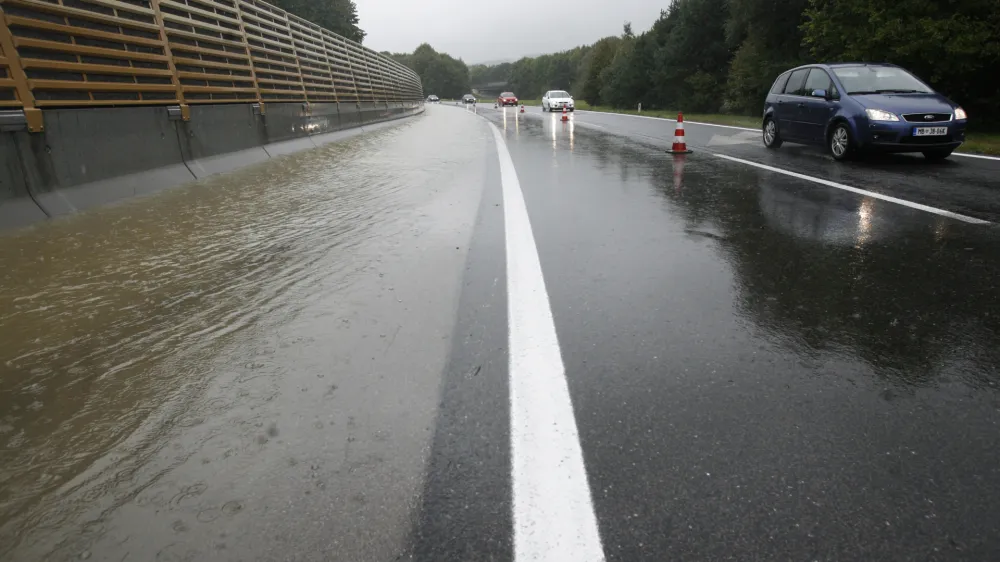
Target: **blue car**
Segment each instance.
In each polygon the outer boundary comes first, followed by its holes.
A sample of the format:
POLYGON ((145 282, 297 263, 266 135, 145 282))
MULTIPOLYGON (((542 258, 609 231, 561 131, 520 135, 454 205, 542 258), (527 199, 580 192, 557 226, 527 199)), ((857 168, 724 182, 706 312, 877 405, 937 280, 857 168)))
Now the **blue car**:
POLYGON ((826 146, 835 160, 844 160, 862 152, 921 152, 928 159, 937 160, 946 158, 965 141, 967 115, 963 109, 900 67, 887 64, 845 63, 808 65, 790 70, 780 75, 773 85, 766 100, 763 123, 763 139, 766 147, 777 150, 785 141, 826 146))

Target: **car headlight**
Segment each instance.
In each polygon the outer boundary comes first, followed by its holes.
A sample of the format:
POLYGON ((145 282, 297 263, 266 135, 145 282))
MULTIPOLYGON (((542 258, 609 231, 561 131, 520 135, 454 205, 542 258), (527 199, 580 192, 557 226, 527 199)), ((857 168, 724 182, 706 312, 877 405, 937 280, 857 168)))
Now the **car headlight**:
POLYGON ((957 120, 963 120, 967 119, 967 114, 964 110, 964 109, 960 107, 955 109, 954 114, 954 118, 957 120))
POLYGON ((899 121, 899 117, 892 113, 884 110, 878 109, 866 109, 866 113, 869 119, 873 121, 899 121))

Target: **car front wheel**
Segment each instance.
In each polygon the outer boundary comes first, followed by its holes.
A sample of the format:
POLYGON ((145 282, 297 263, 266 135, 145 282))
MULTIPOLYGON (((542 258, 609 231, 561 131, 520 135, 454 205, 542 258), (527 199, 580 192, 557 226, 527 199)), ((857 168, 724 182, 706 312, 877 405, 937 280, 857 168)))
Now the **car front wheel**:
POLYGON ((933 150, 924 151, 923 154, 927 160, 933 161, 937 161, 942 160, 948 158, 952 154, 953 150, 951 149, 939 149, 933 150))
POLYGON ((763 139, 765 147, 772 149, 777 149, 782 146, 783 142, 779 135, 775 121, 769 118, 764 122, 763 131, 763 139))
POLYGON ((849 130, 845 124, 836 124, 828 138, 828 147, 832 156, 835 160, 842 161, 849 159, 853 154, 855 147, 849 130))

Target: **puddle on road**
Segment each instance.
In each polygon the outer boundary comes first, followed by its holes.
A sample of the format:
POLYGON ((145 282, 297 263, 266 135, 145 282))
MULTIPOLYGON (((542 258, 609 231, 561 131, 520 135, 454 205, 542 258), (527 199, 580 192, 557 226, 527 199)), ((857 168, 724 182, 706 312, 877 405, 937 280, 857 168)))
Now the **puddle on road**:
MULTIPOLYGON (((0 237, 0 558, 20 560, 87 556, 90 539, 106 534, 103 516, 129 503, 165 508, 192 503, 204 490, 204 482, 179 482, 169 492, 154 485, 211 439, 226 453, 261 446, 279 433, 252 413, 258 405, 274 399, 278 391, 268 380, 282 373, 272 359, 277 349, 303 343, 276 339, 273 334, 318 298, 348 294, 355 277, 381 257, 381 239, 414 227, 403 211, 431 191, 424 185, 456 162, 436 152, 449 149, 445 138, 437 146, 415 147, 417 122, 281 159, 165 193, 42 225, 0 237), (230 429, 192 430, 212 418, 225 418, 238 410, 230 429)), ((238 498, 198 513, 198 520, 231 517, 244 509, 238 498)))

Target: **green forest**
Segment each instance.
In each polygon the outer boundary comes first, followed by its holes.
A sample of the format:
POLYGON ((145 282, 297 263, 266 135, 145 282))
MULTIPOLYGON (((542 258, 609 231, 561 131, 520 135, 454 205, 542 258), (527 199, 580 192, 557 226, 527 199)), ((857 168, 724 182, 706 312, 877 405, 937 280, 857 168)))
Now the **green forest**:
POLYGON ((389 56, 411 69, 420 76, 425 94, 434 94, 444 98, 456 99, 470 92, 470 70, 462 60, 454 58, 446 54, 435 51, 430 45, 425 43, 421 45, 411 54, 394 53, 384 52, 382 54, 389 56))
POLYGON ((993 73, 1000 69, 1000 0, 673 0, 649 31, 636 35, 627 23, 621 36, 603 38, 593 44, 558 53, 492 66, 474 66, 469 69, 471 85, 508 80, 512 90, 525 99, 539 98, 547 89, 566 89, 592 105, 633 108, 640 102, 644 108, 709 113, 759 114, 768 88, 780 72, 803 63, 847 61, 888 62, 903 66, 965 107, 976 124, 1000 127, 1000 89, 993 73))
POLYGON ((274 5, 342 36, 360 43, 364 40, 365 32, 360 29, 356 3, 352 0, 267 0, 274 5))

